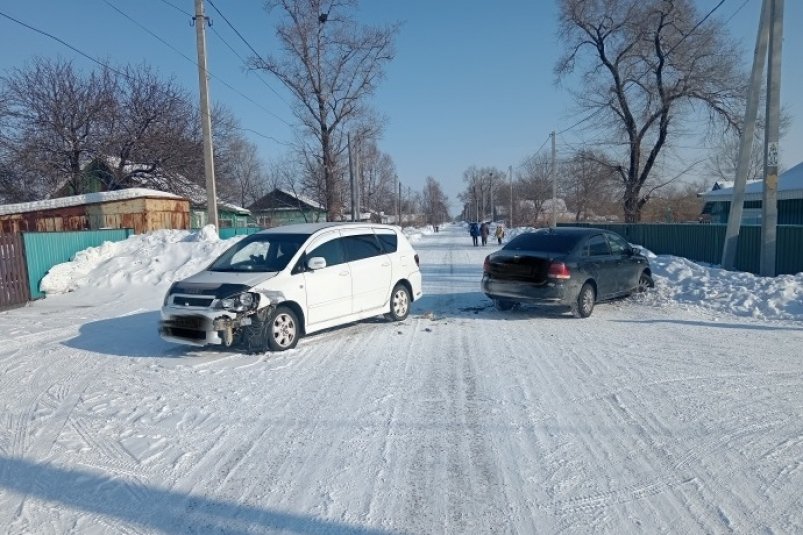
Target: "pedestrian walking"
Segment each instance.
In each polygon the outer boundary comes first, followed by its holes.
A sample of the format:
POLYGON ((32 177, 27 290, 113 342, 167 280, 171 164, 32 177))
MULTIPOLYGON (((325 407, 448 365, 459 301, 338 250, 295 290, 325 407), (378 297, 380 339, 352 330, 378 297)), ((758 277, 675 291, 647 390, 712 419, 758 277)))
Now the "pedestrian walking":
POLYGON ((498 241, 498 244, 502 244, 503 239, 505 236, 505 230, 503 225, 502 224, 498 224, 496 228, 495 235, 498 241))
POLYGON ((489 226, 487 222, 483 222, 480 228, 480 234, 483 247, 487 244, 488 237, 490 232, 489 230, 489 226))
POLYGON ((478 246, 478 238, 480 234, 480 229, 478 223, 472 222, 469 227, 469 232, 472 238, 473 244, 474 246, 478 246))

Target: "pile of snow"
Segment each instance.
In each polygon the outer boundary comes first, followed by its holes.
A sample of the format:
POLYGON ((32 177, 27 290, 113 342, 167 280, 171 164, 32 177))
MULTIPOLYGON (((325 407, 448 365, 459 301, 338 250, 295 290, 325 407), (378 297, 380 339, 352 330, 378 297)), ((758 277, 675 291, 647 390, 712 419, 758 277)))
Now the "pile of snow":
MULTIPOLYGON (((53 267, 41 283, 41 290, 48 294, 58 294, 86 288, 123 288, 139 285, 157 286, 187 277, 203 269, 215 258, 243 236, 221 241, 211 225, 197 232, 163 230, 143 235, 135 235, 122 242, 109 243, 77 253, 73 261, 53 267)), ((693 262, 684 258, 654 254, 642 248, 643 253, 650 258, 656 289, 642 298, 645 304, 659 306, 698 307, 727 314, 764 319, 803 320, 803 273, 773 277, 759 277, 749 273, 733 272, 693 262)), ((413 243, 446 235, 434 233, 432 226, 422 228, 405 228, 404 232, 413 243)), ((507 240, 532 228, 515 228, 508 231, 507 240)))
POLYGON ((434 228, 432 225, 428 225, 422 228, 408 227, 404 227, 402 231, 411 243, 415 243, 421 240, 424 236, 434 234, 434 228))
POLYGON ((72 261, 54 266, 42 280, 40 290, 47 294, 58 294, 74 291, 85 287, 96 288, 109 288, 142 285, 156 286, 183 279, 203 269, 225 250, 245 236, 237 236, 227 240, 220 240, 214 226, 209 225, 196 232, 181 230, 161 230, 146 234, 134 235, 121 242, 110 242, 78 252, 72 261))

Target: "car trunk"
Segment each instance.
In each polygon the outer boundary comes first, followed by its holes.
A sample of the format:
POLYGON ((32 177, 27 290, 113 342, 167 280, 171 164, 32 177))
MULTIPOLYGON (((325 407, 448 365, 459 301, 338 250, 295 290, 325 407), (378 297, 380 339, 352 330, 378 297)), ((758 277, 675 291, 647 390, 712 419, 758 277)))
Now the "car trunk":
POLYGON ((547 282, 549 267, 553 260, 560 260, 562 255, 558 258, 549 255, 534 253, 522 253, 517 254, 506 254, 500 253, 490 257, 488 275, 494 279, 503 280, 512 280, 533 282, 537 284, 542 284, 547 282))

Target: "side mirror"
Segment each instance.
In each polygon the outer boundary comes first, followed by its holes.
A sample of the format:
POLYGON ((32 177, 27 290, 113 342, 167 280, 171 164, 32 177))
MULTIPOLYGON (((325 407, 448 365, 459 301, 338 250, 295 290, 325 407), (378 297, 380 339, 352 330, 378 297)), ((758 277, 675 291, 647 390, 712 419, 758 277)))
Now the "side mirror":
POLYGON ((307 268, 313 271, 322 269, 327 266, 326 261, 323 257, 311 257, 307 262, 307 268))

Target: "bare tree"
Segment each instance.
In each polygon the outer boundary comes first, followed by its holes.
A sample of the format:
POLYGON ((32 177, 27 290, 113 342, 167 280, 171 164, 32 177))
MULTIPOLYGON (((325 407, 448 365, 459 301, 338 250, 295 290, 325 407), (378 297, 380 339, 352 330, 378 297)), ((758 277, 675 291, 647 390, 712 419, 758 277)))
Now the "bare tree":
POLYGON ((435 178, 430 176, 426 178, 426 183, 421 196, 422 208, 428 224, 435 226, 439 226, 449 218, 448 209, 448 198, 444 193, 440 184, 435 178))
POLYGON ((366 27, 357 25, 353 15, 357 5, 357 0, 268 0, 266 5, 269 10, 278 9, 282 20, 275 29, 283 52, 282 56, 251 57, 250 64, 252 68, 264 70, 276 76, 295 98, 294 113, 306 132, 316 140, 317 150, 306 154, 318 160, 316 167, 322 175, 328 219, 333 220, 341 217, 342 195, 336 160, 337 136, 342 134, 349 122, 357 119, 365 110, 366 99, 373 93, 382 78, 384 64, 392 59, 394 38, 398 31, 398 25, 383 27, 366 27))
POLYGON ((539 155, 535 154, 525 159, 518 171, 518 178, 515 186, 516 190, 514 196, 520 200, 519 219, 530 226, 537 226, 542 213, 545 201, 552 198, 552 180, 549 160, 546 155, 539 155))
POLYGON ((12 154, 16 167, 25 170, 18 176, 33 177, 38 181, 27 185, 38 198, 43 198, 65 180, 72 191, 82 191, 82 165, 97 153, 102 143, 103 124, 109 110, 113 107, 114 91, 114 78, 107 68, 84 77, 69 61, 36 58, 28 68, 14 69, 0 81, 3 86, 3 98, 8 108, 7 130, 4 134, 5 144, 12 154))
POLYGON ((586 149, 576 152, 562 168, 560 173, 562 177, 560 187, 568 208, 574 212, 576 221, 583 221, 594 215, 598 215, 604 212, 606 205, 610 205, 615 198, 620 195, 615 164, 609 161, 604 154, 586 149))
POLYGON ((222 164, 224 168, 220 174, 219 189, 221 196, 243 207, 248 206, 260 198, 263 187, 267 180, 263 162, 259 158, 256 145, 238 136, 228 140, 222 164))
MULTIPOLYGON (((739 154, 740 140, 742 130, 741 117, 740 119, 739 128, 730 130, 723 135, 712 135, 712 141, 718 145, 717 149, 708 161, 707 169, 717 180, 730 181, 735 180, 739 154)), ((764 171, 764 139, 765 125, 763 113, 765 106, 759 104, 758 115, 748 165, 747 178, 752 179, 763 177, 764 171)), ((782 139, 787 132, 793 119, 786 109, 781 110, 780 133, 782 139)))
POLYGON ((683 117, 693 117, 700 110, 707 111, 709 121, 723 121, 727 128, 737 125, 735 112, 743 101, 745 78, 739 70, 739 50, 728 37, 723 24, 712 19, 705 21, 691 0, 560 0, 560 35, 565 51, 555 68, 559 80, 564 80, 575 70, 580 70, 582 89, 576 94, 579 106, 624 138, 625 163, 617 167, 624 186, 624 210, 626 222, 638 221, 641 209, 648 199, 642 191, 659 154, 674 133, 682 132, 683 117))
POLYGON ((394 163, 391 157, 379 149, 375 141, 359 143, 359 175, 360 196, 363 206, 377 216, 380 212, 395 213, 396 184, 398 179, 394 163))
POLYGON ((149 176, 156 172, 185 172, 199 165, 199 139, 196 126, 194 105, 189 95, 172 80, 163 80, 149 67, 144 65, 137 67, 127 66, 117 70, 120 74, 115 80, 115 94, 110 107, 104 115, 102 143, 98 155, 105 158, 112 172, 108 185, 109 189, 130 186, 132 179, 149 176))

